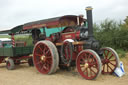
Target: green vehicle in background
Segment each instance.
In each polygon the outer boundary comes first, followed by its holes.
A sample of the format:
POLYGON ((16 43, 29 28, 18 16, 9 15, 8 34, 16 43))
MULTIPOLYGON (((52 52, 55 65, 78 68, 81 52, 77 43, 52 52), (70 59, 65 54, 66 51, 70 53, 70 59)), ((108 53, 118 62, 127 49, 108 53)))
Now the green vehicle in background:
POLYGON ((30 65, 28 66, 33 66, 32 55, 31 55, 33 50, 33 46, 28 46, 27 47, 26 42, 22 41, 19 42, 15 41, 14 35, 17 35, 18 32, 22 30, 22 28, 20 28, 20 26, 17 27, 10 30, 0 31, 0 34, 7 34, 11 36, 11 39, 7 38, 0 38, 0 64, 2 63, 6 63, 6 66, 8 70, 11 70, 15 68, 15 65, 18 65, 23 63, 27 63, 30 65))
POLYGON ((20 25, 18 26, 17 26, 9 30, 0 31, 0 36, 3 36, 3 34, 7 34, 12 37, 10 38, 0 38, 0 64, 2 63, 6 63, 6 66, 8 70, 13 70, 15 67, 15 65, 24 64, 22 63, 27 63, 30 65, 28 66, 33 66, 33 62, 32 57, 33 49, 34 45, 38 40, 44 38, 41 36, 44 36, 44 29, 46 33, 46 37, 49 37, 51 34, 59 32, 63 30, 65 28, 63 27, 56 27, 58 28, 54 27, 56 28, 53 27, 53 29, 43 28, 42 27, 38 29, 36 29, 24 30, 23 27, 25 25, 20 25), (28 34, 32 35, 32 41, 30 38, 29 40, 31 44, 27 45, 28 43, 19 39, 17 39, 21 41, 20 42, 18 41, 14 41, 16 40, 14 36, 17 35, 22 37, 22 35, 26 37, 27 34, 28 36, 28 34), (36 35, 38 32, 39 30, 40 32, 38 36, 36 35))
MULTIPOLYGON (((22 35, 25 36, 28 34, 31 34, 32 36, 32 38, 38 37, 36 35, 35 37, 35 32, 37 35, 36 31, 38 30, 33 29, 29 30, 23 30, 23 25, 19 25, 19 26, 13 28, 9 30, 0 31, 0 36, 4 34, 11 36, 11 40, 10 38, 0 38, 0 64, 2 63, 6 63, 6 66, 8 70, 13 70, 15 67, 15 65, 24 64, 22 63, 27 63, 30 65, 28 66, 33 66, 33 62, 32 57, 33 49, 34 45, 32 45, 36 43, 36 41, 35 43, 33 39, 33 44, 31 40, 32 39, 29 39, 32 44, 28 45, 27 45, 28 43, 19 39, 21 41, 15 41, 15 37, 14 37, 15 35, 22 36, 22 35)), ((38 32, 40 29, 40 33, 39 37, 42 38, 41 35, 42 37, 44 33, 44 29, 45 29, 46 35, 48 38, 51 34, 56 33, 61 31, 65 28, 64 27, 60 27, 60 28, 49 29, 45 28, 40 28, 39 27, 38 32)))

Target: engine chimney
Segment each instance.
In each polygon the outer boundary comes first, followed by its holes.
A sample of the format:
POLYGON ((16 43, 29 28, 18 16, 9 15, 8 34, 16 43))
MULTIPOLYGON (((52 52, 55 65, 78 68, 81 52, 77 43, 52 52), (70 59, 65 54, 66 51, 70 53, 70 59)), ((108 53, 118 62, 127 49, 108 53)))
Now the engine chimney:
POLYGON ((92 13, 92 9, 94 9, 90 6, 86 7, 87 18, 88 28, 88 37, 92 39, 93 37, 93 26, 92 13))

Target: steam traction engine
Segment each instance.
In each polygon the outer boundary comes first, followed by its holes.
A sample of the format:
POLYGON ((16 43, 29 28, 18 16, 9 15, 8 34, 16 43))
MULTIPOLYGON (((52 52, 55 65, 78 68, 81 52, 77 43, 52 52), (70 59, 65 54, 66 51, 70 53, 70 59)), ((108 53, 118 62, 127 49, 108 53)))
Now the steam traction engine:
POLYGON ((51 74, 55 72, 59 66, 61 69, 66 68, 73 67, 71 66, 76 66, 78 72, 83 78, 91 80, 92 79, 94 79, 100 75, 101 73, 106 74, 112 74, 114 70, 118 65, 119 63, 119 59, 117 54, 113 49, 108 47, 104 48, 100 48, 99 42, 96 40, 95 39, 93 33, 92 14, 92 9, 91 7, 87 7, 86 9, 87 13, 87 19, 84 19, 83 16, 81 16, 69 15, 55 18, 37 21, 24 24, 24 28, 22 29, 27 30, 32 29, 33 44, 34 43, 35 44, 33 52, 33 61, 35 66, 40 73, 45 74, 51 74), (42 28, 42 32, 41 34, 41 30, 38 29, 41 28, 42 28), (49 29, 53 29, 48 32, 49 29), (48 33, 52 33, 48 35, 48 33), (58 29, 55 28, 59 27, 58 28, 58 29))

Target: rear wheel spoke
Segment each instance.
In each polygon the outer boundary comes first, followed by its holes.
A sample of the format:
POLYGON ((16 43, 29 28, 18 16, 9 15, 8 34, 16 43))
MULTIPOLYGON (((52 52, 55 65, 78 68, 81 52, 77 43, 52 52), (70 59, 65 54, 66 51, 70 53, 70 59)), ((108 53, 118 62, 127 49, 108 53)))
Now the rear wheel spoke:
POLYGON ((43 63, 41 60, 40 61, 35 64, 37 65, 43 63))
POLYGON ((112 64, 114 63, 109 62, 111 65, 115 66, 117 65, 112 64))
POLYGON ((35 55, 39 57, 43 55, 35 53, 35 55))
POLYGON ((90 68, 90 71, 94 73, 95 75, 96 73, 96 72, 90 68))
POLYGON ((116 61, 116 59, 112 60, 109 61, 116 61))
POLYGON ((47 60, 46 62, 49 64, 51 64, 53 63, 47 60))
POLYGON ((109 60, 113 57, 113 53, 109 58, 109 60))
POLYGON ((108 68, 112 69, 110 70, 113 71, 113 70, 108 64, 108 68))
POLYGON ((107 52, 106 58, 107 60, 109 53, 109 49, 107 52))
POLYGON ((45 54, 46 55, 51 51, 47 50, 45 54))
POLYGON ((40 51, 41 53, 43 51, 40 46, 39 44, 38 49, 39 47, 40 51))
POLYGON ((82 58, 82 62, 80 63, 85 63, 85 58, 82 56, 81 60, 82 58))
POLYGON ((107 72, 109 72, 108 67, 109 69, 108 64, 108 62, 107 65, 107 72))
POLYGON ((87 73, 86 74, 87 77, 88 75, 88 68, 85 68, 83 72, 87 73))

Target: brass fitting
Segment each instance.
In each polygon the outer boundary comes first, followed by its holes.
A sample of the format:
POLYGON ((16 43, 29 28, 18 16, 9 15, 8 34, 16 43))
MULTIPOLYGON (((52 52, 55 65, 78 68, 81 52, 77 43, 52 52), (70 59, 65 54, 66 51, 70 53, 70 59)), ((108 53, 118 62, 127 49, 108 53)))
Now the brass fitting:
POLYGON ((86 11, 91 10, 94 9, 90 6, 88 6, 88 8, 87 6, 85 10, 88 10, 86 11))

